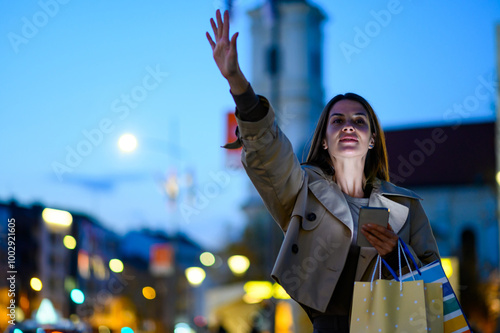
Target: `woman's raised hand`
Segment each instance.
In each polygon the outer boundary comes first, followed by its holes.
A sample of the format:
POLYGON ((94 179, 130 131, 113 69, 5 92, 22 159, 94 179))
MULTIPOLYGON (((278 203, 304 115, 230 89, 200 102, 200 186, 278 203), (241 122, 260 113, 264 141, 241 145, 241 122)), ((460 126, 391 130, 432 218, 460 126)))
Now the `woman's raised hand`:
POLYGON ((241 94, 247 89, 248 83, 241 71, 239 66, 236 42, 239 33, 235 33, 229 40, 229 15, 228 11, 224 11, 224 20, 222 20, 220 10, 216 10, 216 16, 217 24, 212 17, 210 21, 214 34, 215 42, 207 31, 206 35, 212 49, 214 59, 222 75, 228 80, 233 94, 241 94))

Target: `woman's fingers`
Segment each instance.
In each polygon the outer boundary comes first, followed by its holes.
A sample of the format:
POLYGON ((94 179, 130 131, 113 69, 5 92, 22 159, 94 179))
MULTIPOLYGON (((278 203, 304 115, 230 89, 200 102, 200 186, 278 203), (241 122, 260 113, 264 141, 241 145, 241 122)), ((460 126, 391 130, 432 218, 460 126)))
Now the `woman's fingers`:
MULTIPOLYGON (((229 40, 229 28, 230 30, 229 21, 229 11, 224 11, 224 21, 223 19, 220 10, 217 10, 215 17, 210 19, 210 23, 214 34, 214 38, 207 31, 206 35, 212 49, 214 59, 221 73, 226 79, 230 77, 234 79, 235 75, 243 82, 242 85, 246 84, 246 80, 239 69, 238 60, 237 49, 236 45, 239 34, 235 33, 229 40)), ((238 90, 238 87, 234 86, 234 89, 238 90)))
POLYGON ((398 237, 393 231, 378 225, 368 224, 363 226, 361 231, 366 238, 376 249, 380 255, 385 255, 393 251, 397 244, 398 237))
POLYGON ((369 235, 365 235, 366 238, 381 256, 384 256, 392 252, 393 249, 387 246, 388 245, 380 241, 380 240, 368 234, 369 235))
POLYGON ((209 42, 211 46, 212 50, 214 50, 216 45, 214 41, 212 39, 209 33, 207 32, 206 31, 206 35, 209 42))
POLYGON ((223 31, 223 24, 224 26, 221 15, 220 10, 218 10, 216 11, 217 27, 217 35, 216 39, 217 41, 223 37, 222 33, 223 31))
POLYGON ((217 26, 213 18, 211 18, 210 20, 211 26, 214 34, 214 38, 217 42, 218 37, 217 39, 217 26))
MULTIPOLYGON (((210 19, 210 23, 214 34, 214 39, 210 38, 210 40, 215 43, 214 44, 218 43, 221 39, 229 42, 229 12, 227 11, 224 12, 224 21, 222 20, 222 16, 219 9, 216 12, 216 16, 217 24, 213 18, 210 19)), ((213 46, 211 42, 211 46, 213 46)))
POLYGON ((365 224, 367 225, 363 225, 362 229, 374 234, 376 236, 382 238, 389 238, 396 237, 397 239, 397 235, 390 229, 374 224, 365 224))
POLYGON ((235 33, 232 37, 230 42, 232 49, 236 50, 237 48, 236 41, 237 43, 237 38, 239 34, 240 33, 235 33))
POLYGON ((229 12, 226 10, 224 13, 224 20, 222 28, 222 37, 225 39, 229 40, 229 29, 230 25, 229 12))

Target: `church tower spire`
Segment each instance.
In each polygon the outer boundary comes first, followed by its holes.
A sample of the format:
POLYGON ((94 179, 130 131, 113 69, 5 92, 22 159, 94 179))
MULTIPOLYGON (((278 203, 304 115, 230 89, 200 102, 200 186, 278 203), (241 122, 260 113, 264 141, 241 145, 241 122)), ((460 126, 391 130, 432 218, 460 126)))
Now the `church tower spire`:
POLYGON ((321 24, 325 17, 321 11, 304 0, 269 0, 264 5, 249 12, 251 20, 253 63, 252 70, 252 84, 256 92, 269 98, 276 111, 278 123, 289 138, 300 160, 308 154, 302 150, 311 138, 318 118, 324 103, 324 95, 322 81, 322 39, 321 24))

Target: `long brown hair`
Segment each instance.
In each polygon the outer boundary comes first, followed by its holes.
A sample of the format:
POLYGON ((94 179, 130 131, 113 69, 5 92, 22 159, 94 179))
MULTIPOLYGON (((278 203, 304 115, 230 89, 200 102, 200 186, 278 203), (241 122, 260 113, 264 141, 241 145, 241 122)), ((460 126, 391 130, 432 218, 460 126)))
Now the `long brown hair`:
POLYGON ((373 148, 368 151, 365 162, 364 173, 367 183, 370 184, 377 178, 384 180, 389 181, 389 173, 387 152, 384 133, 380 125, 377 117, 371 105, 362 97, 354 93, 338 94, 329 101, 323 110, 318 121, 313 137, 307 158, 305 164, 317 166, 321 168, 325 174, 331 175, 335 174, 330 156, 327 150, 323 149, 322 144, 324 138, 325 140, 329 113, 334 104, 342 100, 350 100, 360 103, 367 112, 369 117, 371 134, 375 134, 375 143, 373 148))

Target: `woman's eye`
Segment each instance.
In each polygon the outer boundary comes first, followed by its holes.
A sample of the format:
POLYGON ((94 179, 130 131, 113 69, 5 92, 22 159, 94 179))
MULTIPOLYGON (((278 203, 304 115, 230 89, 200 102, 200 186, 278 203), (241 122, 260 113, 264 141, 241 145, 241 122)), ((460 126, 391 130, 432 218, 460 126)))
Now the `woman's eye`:
POLYGON ((332 123, 337 124, 341 123, 343 121, 341 119, 337 118, 338 119, 334 119, 333 118, 332 123))
POLYGON ((357 122, 355 123, 359 124, 363 124, 366 122, 362 119, 359 119, 355 121, 357 122))

